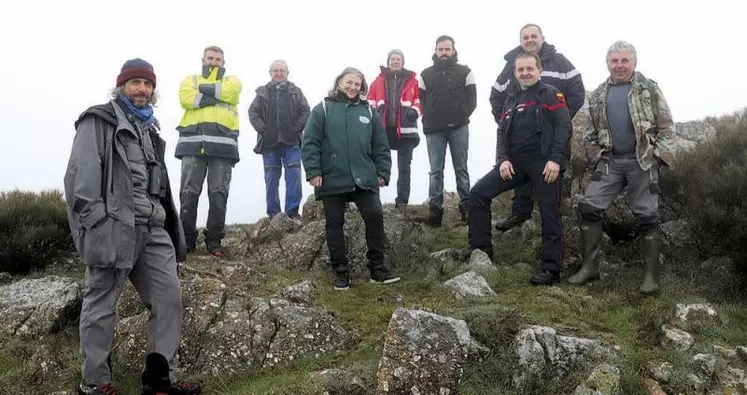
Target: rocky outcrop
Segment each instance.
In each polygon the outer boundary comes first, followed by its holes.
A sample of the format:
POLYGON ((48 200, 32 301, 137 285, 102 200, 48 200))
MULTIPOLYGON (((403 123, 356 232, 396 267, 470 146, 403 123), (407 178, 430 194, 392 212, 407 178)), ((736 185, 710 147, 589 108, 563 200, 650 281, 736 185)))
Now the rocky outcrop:
POLYGON ((484 277, 471 270, 465 273, 459 275, 445 282, 443 285, 450 289, 457 299, 466 299, 479 298, 496 295, 494 291, 488 284, 484 277))
POLYGON ((80 311, 82 300, 82 287, 76 279, 54 276, 49 276, 44 278, 34 279, 23 279, 7 285, 0 286, 0 334, 30 338, 36 338, 55 333, 77 319, 80 311))
POLYGON ((545 372, 550 372, 557 377, 565 377, 571 371, 582 367, 586 364, 611 356, 611 352, 598 340, 581 338, 559 335, 553 327, 531 326, 519 332, 515 340, 515 351, 518 357, 518 366, 513 376, 513 382, 518 391, 522 390, 528 381, 538 377, 545 372))
POLYGON ((399 307, 393 314, 388 327, 384 344, 383 354, 378 366, 376 394, 408 395, 415 394, 458 394, 461 377, 467 362, 468 355, 473 343, 468 326, 465 321, 418 310, 407 310, 399 307))
MULTIPOLYGON (((286 269, 306 271, 314 269, 331 270, 329 265, 329 252, 326 242, 324 218, 315 214, 304 215, 308 220, 303 223, 292 220, 283 214, 276 215, 271 219, 266 217, 244 230, 244 237, 232 242, 237 252, 251 264, 260 265, 275 265, 286 269)), ((418 226, 406 220, 404 216, 392 206, 384 205, 385 250, 385 263, 400 261, 413 262, 426 260, 429 256, 411 243, 410 235, 419 230, 418 226)), ((346 215, 344 229, 349 269, 352 277, 361 277, 368 273, 366 253, 365 224, 357 210, 351 207, 346 215)), ((319 202, 311 200, 306 205, 312 213, 319 202)))
MULTIPOLYGON (((348 350, 356 344, 358 337, 355 332, 346 328, 329 311, 277 298, 265 298, 237 295, 224 283, 218 279, 194 277, 184 283, 183 300, 185 314, 183 320, 183 335, 177 357, 178 368, 181 372, 208 374, 239 372, 252 368, 262 368, 289 363, 300 358, 315 357, 348 350)), ((120 361, 128 367, 140 368, 147 343, 147 328, 148 312, 140 309, 129 309, 140 313, 123 317, 118 324, 115 352, 120 361)), ((129 287, 128 293, 135 292, 129 287)))
POLYGON ((612 365, 606 364, 600 364, 593 369, 588 379, 576 388, 574 395, 621 395, 620 372, 618 368, 612 365))

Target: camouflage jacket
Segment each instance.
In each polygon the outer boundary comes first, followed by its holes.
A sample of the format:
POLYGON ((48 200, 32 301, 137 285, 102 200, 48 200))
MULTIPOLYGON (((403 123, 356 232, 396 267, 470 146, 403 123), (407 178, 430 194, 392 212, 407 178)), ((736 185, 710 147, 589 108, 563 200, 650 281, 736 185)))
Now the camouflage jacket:
MULTIPOLYGON (((676 146, 674 122, 668 105, 662 92, 656 82, 647 78, 637 70, 634 74, 628 100, 630 115, 636 134, 636 155, 641 168, 647 171, 654 165, 654 157, 658 158, 671 169, 674 164, 676 146)), ((607 153, 612 151, 612 142, 607 115, 607 95, 611 80, 609 79, 597 87, 592 93, 589 100, 589 111, 591 119, 583 135, 586 148, 586 158, 594 164, 607 153)))

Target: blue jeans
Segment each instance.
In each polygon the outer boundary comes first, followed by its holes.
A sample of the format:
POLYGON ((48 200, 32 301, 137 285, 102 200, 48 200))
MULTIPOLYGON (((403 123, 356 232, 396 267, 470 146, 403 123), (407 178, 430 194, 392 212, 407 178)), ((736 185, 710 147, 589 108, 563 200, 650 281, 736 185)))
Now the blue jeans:
POLYGON ((443 172, 445 164, 446 147, 449 146, 456 179, 457 190, 460 200, 460 206, 466 206, 469 198, 470 182, 468 166, 469 133, 468 124, 455 129, 442 132, 425 134, 427 145, 430 165, 429 196, 429 206, 440 209, 443 204, 444 177, 443 172))
POLYGON ((286 197, 285 195, 285 213, 289 216, 297 216, 302 198, 302 185, 301 154, 299 146, 289 146, 281 144, 277 144, 276 146, 265 150, 262 154, 263 158, 266 189, 266 195, 267 215, 271 217, 279 213, 281 209, 278 189, 281 175, 283 168, 285 169, 286 197))

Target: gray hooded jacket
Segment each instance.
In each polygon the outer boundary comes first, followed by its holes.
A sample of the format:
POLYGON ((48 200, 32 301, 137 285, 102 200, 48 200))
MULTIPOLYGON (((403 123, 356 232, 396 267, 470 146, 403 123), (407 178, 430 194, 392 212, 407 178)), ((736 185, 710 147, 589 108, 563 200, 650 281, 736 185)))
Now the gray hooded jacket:
MULTIPOLYGON (((69 223, 76 249, 85 263, 92 267, 124 269, 133 268, 135 253, 135 213, 133 193, 133 179, 124 145, 118 135, 123 129, 135 133, 135 128, 115 100, 106 104, 92 107, 82 113, 75 124, 76 132, 64 180, 65 194, 69 223)), ((165 228, 171 237, 175 249, 177 262, 186 261, 186 247, 182 228, 172 196, 168 176, 164 170, 166 189, 165 197, 160 200, 166 213, 165 228)), ((165 142, 153 128, 149 128, 150 137, 155 144, 155 153, 158 161, 165 170, 165 142)))

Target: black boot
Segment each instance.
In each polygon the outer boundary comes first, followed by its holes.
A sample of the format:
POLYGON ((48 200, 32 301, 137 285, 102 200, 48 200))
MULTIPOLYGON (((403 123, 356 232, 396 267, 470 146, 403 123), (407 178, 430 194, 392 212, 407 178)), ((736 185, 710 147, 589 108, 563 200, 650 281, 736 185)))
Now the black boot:
POLYGON ((201 388, 199 384, 191 383, 184 381, 176 381, 172 383, 169 376, 169 367, 167 359, 163 355, 156 353, 151 353, 146 356, 145 368, 142 374, 142 395, 197 395, 201 394, 201 388))
POLYGON ((350 285, 350 280, 348 268, 347 263, 341 264, 332 264, 333 269, 336 274, 334 285, 334 290, 345 290, 349 289, 350 285))
POLYGON ((652 230, 643 237, 642 242, 643 261, 644 271, 644 278, 640 290, 644 294, 651 294, 657 292, 659 289, 659 276, 660 272, 659 253, 660 232, 657 230, 652 230))
POLYGON ((512 213, 509 217, 504 220, 500 221, 496 223, 495 228, 500 231, 507 231, 522 224, 530 218, 516 216, 512 213))
POLYGON ((581 232, 582 265, 580 270, 574 275, 568 278, 568 283, 576 285, 580 285, 588 281, 599 277, 599 253, 602 234, 602 222, 583 222, 580 228, 581 232))
POLYGON ((370 270, 370 283, 389 284, 401 281, 400 280, 400 277, 391 272, 386 266, 382 265, 378 267, 370 270))
POLYGON ((416 222, 421 223, 433 227, 441 227, 442 225, 443 212, 443 208, 438 208, 431 206, 429 209, 429 213, 425 216, 417 216, 412 219, 416 222))

